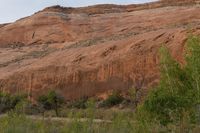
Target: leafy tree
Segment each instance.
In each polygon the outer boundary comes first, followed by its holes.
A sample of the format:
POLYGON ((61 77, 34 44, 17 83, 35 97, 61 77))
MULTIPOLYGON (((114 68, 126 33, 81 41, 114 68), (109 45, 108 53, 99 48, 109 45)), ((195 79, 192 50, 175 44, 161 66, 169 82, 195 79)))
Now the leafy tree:
POLYGON ((200 97, 199 99, 200 93, 199 87, 200 79, 200 40, 196 37, 190 37, 188 40, 186 51, 185 65, 181 65, 174 59, 173 59, 168 50, 164 47, 161 48, 160 53, 160 67, 161 75, 160 84, 154 89, 152 91, 145 102, 144 107, 152 116, 158 120, 163 124, 168 124, 166 123, 177 121, 181 121, 184 116, 185 112, 189 112, 190 118, 192 120, 194 120, 194 116, 196 113, 196 108, 199 103, 200 97))
POLYGON ((55 110, 57 116, 59 115, 58 110, 64 102, 64 98, 60 95, 54 91, 49 91, 47 95, 43 95, 38 98, 38 100, 37 100, 40 105, 46 110, 55 110))

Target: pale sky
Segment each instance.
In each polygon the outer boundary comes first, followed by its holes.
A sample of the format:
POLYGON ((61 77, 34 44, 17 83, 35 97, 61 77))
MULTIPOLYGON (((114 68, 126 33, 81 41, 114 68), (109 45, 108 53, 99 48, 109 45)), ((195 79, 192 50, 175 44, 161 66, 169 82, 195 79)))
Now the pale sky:
POLYGON ((91 5, 98 4, 130 4, 143 3, 148 2, 155 1, 157 0, 0 0, 0 23, 6 23, 15 21, 18 19, 31 15, 36 12, 50 6, 57 5, 59 5, 67 7, 78 7, 91 5))

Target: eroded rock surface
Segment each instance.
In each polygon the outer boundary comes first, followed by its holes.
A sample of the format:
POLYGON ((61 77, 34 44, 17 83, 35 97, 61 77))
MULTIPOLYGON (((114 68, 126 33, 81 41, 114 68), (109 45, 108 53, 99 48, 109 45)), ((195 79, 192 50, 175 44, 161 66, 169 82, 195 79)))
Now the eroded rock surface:
POLYGON ((164 44, 169 47, 173 56, 182 63, 184 47, 188 34, 199 34, 200 30, 200 7, 196 0, 186 1, 183 0, 172 3, 168 1, 162 1, 149 4, 139 5, 118 6, 114 5, 103 5, 84 8, 65 8, 57 6, 47 8, 31 16, 19 20, 13 23, 4 25, 0 25, 0 87, 2 91, 17 92, 26 92, 34 98, 46 92, 50 89, 55 89, 65 96, 66 99, 72 99, 84 96, 97 96, 114 89, 119 89, 126 91, 133 86, 142 89, 145 95, 148 89, 157 84, 159 80, 159 62, 158 51, 161 45, 164 44))

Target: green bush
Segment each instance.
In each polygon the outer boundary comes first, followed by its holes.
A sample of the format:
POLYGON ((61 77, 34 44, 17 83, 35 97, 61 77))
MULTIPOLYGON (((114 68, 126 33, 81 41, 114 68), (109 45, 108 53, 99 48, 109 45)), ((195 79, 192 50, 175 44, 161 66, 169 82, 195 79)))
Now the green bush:
POLYGON ((79 99, 78 99, 71 102, 68 106, 70 108, 84 109, 88 108, 87 107, 88 97, 84 97, 79 99))
POLYGON ((22 101, 24 101, 26 99, 26 95, 18 95, 20 94, 10 95, 11 94, 1 92, 0 95, 0 113, 4 113, 15 108, 16 105, 22 101))
POLYGON ((58 109, 60 108, 63 103, 64 105, 64 98, 59 94, 54 91, 50 91, 45 95, 41 95, 37 100, 37 101, 40 106, 41 107, 46 110, 55 110, 57 116, 59 115, 58 113, 58 109))
POLYGON ((165 47, 161 48, 160 63, 162 64, 160 65, 161 75, 160 84, 155 88, 153 90, 148 97, 144 104, 144 108, 152 115, 152 118, 155 118, 165 125, 169 123, 176 122, 181 122, 183 119, 185 113, 189 113, 189 120, 195 122, 197 111, 197 106, 199 105, 200 95, 200 40, 196 37, 190 37, 188 40, 188 44, 186 50, 186 56, 185 60, 186 62, 184 66, 179 64, 175 59, 173 59, 169 52, 165 47))
POLYGON ((123 102, 124 99, 120 93, 116 91, 115 91, 110 95, 109 95, 107 99, 103 101, 101 105, 99 106, 104 107, 111 107, 119 104, 123 102))

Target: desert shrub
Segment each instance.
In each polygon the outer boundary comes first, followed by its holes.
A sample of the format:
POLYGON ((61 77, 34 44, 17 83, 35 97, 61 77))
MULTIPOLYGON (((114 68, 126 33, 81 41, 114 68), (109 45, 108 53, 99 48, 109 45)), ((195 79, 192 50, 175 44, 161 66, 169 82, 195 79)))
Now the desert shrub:
POLYGON ((14 109, 16 105, 22 101, 24 101, 26 99, 26 95, 18 94, 13 95, 6 93, 1 92, 0 95, 0 113, 3 113, 8 111, 14 109))
POLYGON ((88 97, 82 97, 82 98, 69 102, 71 103, 67 106, 70 108, 84 109, 88 108, 87 107, 88 97))
POLYGON ((139 104, 141 91, 141 87, 140 89, 135 89, 137 88, 133 87, 129 89, 127 93, 125 98, 124 99, 123 103, 128 107, 128 106, 135 110, 139 104))
POLYGON ((37 99, 37 101, 38 103, 41 108, 47 110, 53 110, 55 111, 57 116, 60 114, 58 114, 58 110, 62 105, 63 103, 64 105, 64 99, 59 93, 55 93, 57 92, 50 90, 52 91, 50 91, 45 95, 38 96, 40 97, 37 99))
POLYGON ((40 111, 37 105, 33 104, 32 102, 27 99, 25 99, 17 103, 14 109, 15 113, 20 114, 33 115, 37 115, 41 112, 40 111))
POLYGON ((182 66, 174 59, 172 57, 167 49, 163 47, 161 49, 160 61, 161 65, 160 64, 161 76, 160 83, 158 87, 154 88, 148 97, 144 104, 144 108, 152 115, 152 118, 155 118, 165 125, 169 123, 182 121, 184 115, 186 112, 189 116, 190 121, 194 122, 197 114, 196 109, 199 104, 200 96, 199 84, 200 82, 200 40, 196 37, 190 37, 188 40, 188 44, 186 50, 186 65, 182 66))
POLYGON ((119 104, 123 102, 124 98, 123 97, 120 93, 121 92, 115 91, 113 91, 111 95, 107 96, 109 97, 103 101, 100 106, 103 107, 111 107, 119 104))

